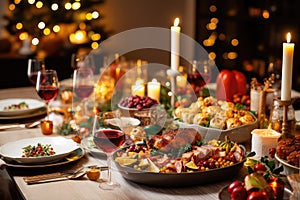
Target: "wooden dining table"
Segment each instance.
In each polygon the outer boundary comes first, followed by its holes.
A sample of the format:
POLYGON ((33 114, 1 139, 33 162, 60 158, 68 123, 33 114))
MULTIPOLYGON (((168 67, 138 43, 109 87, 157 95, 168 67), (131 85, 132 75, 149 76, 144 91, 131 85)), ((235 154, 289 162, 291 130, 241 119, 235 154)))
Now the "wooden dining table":
MULTIPOLYGON (((129 181, 123 178, 121 174, 117 169, 115 165, 112 166, 112 176, 113 180, 119 182, 122 187, 112 190, 104 190, 99 188, 99 182, 107 177, 106 171, 101 171, 100 179, 96 181, 91 181, 85 176, 78 180, 67 180, 29 185, 23 180, 24 176, 56 172, 64 168, 74 168, 80 166, 87 166, 91 165, 106 166, 106 161, 105 157, 91 154, 86 152, 85 156, 79 160, 62 166, 54 167, 46 167, 41 170, 33 168, 20 168, 12 166, 5 168, 1 170, 7 170, 13 182, 23 198, 31 200, 64 199, 80 200, 85 199, 91 200, 96 199, 118 199, 123 200, 136 199, 140 200, 147 199, 158 199, 163 200, 180 199, 184 200, 193 199, 199 199, 203 200, 218 199, 218 194, 220 190, 236 179, 242 180, 246 173, 246 169, 244 168, 232 175, 229 179, 216 182, 198 185, 196 182, 194 186, 182 187, 179 183, 177 187, 165 187, 149 186, 129 181)), ((11 129, 0 131, 0 146, 4 144, 26 138, 39 137, 43 136, 40 127, 29 129, 11 129)), ((39 99, 34 88, 35 87, 25 87, 23 88, 16 88, 0 90, 0 99, 15 98, 30 98, 39 99)), ((7 123, 7 121, 0 120, 1 125, 7 123)), ((14 122, 22 123, 22 119, 19 119, 14 122)), ((57 134, 53 134, 47 137, 57 136, 57 134)), ((69 138, 72 136, 67 136, 65 137, 69 138)))

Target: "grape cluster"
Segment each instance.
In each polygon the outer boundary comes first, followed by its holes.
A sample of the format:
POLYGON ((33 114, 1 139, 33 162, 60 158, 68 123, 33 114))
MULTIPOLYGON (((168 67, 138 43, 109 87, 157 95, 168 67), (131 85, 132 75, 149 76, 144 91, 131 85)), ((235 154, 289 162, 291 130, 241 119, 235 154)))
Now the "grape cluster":
POLYGON ((158 104, 157 100, 152 99, 152 98, 145 96, 142 97, 137 95, 131 95, 133 96, 126 97, 120 101, 119 105, 128 108, 135 108, 139 110, 141 110, 145 108, 150 108, 151 106, 156 105, 158 104))

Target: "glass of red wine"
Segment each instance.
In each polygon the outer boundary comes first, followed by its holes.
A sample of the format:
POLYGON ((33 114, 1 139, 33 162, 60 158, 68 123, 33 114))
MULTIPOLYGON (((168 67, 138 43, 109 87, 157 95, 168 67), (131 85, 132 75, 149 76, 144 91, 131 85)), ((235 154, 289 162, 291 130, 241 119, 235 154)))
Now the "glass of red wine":
POLYGON ((201 93, 202 88, 211 81, 212 75, 211 68, 206 60, 204 61, 194 60, 192 64, 191 70, 189 71, 188 75, 188 79, 187 79, 189 83, 193 89, 196 95, 199 96, 201 93))
POLYGON ((50 101, 55 99, 57 97, 59 89, 59 85, 58 78, 57 74, 55 70, 45 70, 41 71, 38 71, 37 76, 36 86, 36 90, 38 94, 46 103, 47 115, 47 119, 49 116, 49 112, 48 105, 50 101))
POLYGON ((28 62, 27 74, 30 81, 33 85, 36 85, 38 71, 45 70, 45 65, 43 60, 37 59, 29 59, 28 62))
POLYGON ((81 101, 82 105, 82 112, 85 117, 87 115, 85 107, 86 107, 86 102, 91 95, 92 95, 94 91, 94 87, 95 83, 92 69, 88 67, 81 67, 75 70, 74 69, 73 80, 73 91, 77 98, 81 101))
POLYGON ((120 187, 120 184, 116 182, 112 181, 111 164, 112 156, 115 151, 120 148, 125 141, 125 135, 123 131, 118 129, 112 129, 108 127, 109 123, 108 121, 110 118, 114 118, 114 114, 112 112, 106 113, 108 112, 101 112, 96 115, 95 115, 92 133, 93 135, 93 140, 96 146, 101 150, 106 153, 107 157, 108 172, 108 176, 107 180, 100 182, 99 187, 105 190, 111 190, 120 187))

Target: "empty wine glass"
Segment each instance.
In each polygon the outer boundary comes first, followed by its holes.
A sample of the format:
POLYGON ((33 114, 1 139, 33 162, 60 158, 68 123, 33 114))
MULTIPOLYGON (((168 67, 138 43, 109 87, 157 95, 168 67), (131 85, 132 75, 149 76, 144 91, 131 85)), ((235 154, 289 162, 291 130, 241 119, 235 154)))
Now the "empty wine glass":
POLYGON ((40 59, 29 59, 28 61, 27 74, 30 81, 33 85, 36 85, 38 71, 45 70, 45 68, 44 61, 40 59))
POLYGON ((94 84, 95 86, 93 72, 90 67, 81 67, 75 70, 74 69, 73 80, 73 89, 74 93, 76 96, 81 101, 82 105, 83 114, 85 117, 86 113, 85 104, 87 100, 92 94, 94 90, 94 84))
POLYGON ((117 149, 121 147, 125 140, 125 135, 123 131, 118 129, 115 129, 107 128, 108 124, 107 120, 115 117, 113 113, 112 112, 106 113, 108 112, 101 112, 96 115, 95 115, 92 133, 93 135, 93 140, 96 146, 101 150, 106 153, 107 157, 108 173, 108 180, 104 181, 99 184, 99 187, 105 190, 111 190, 120 187, 120 184, 112 181, 111 169, 111 165, 112 155, 117 149))
POLYGON ((49 111, 48 105, 50 101, 55 99, 56 98, 58 94, 59 86, 58 78, 57 74, 55 70, 42 70, 44 71, 39 71, 37 75, 36 90, 39 96, 45 101, 46 105, 47 113, 47 117, 45 118, 49 118, 49 111))

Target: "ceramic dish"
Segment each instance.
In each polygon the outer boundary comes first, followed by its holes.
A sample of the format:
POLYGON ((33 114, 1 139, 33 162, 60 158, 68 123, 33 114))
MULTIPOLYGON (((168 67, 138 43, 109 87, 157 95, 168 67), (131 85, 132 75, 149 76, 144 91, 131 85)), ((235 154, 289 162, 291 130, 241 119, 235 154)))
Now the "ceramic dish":
MULTIPOLYGON (((219 200, 231 200, 229 193, 227 191, 227 187, 229 186, 226 186, 222 188, 219 192, 218 196, 219 200)), ((283 200, 289 200, 291 195, 292 195, 291 189, 290 191, 288 188, 284 188, 284 195, 283 200)))
POLYGON ((139 125, 140 124, 140 120, 136 119, 137 118, 127 117, 121 117, 120 119, 116 118, 110 119, 107 120, 108 123, 116 127, 120 126, 119 125, 123 127, 134 127, 139 125))
POLYGON ((58 161, 53 163, 49 163, 33 164, 21 164, 14 162, 6 162, 6 164, 5 164, 7 167, 25 169, 41 169, 51 167, 61 166, 67 164, 80 160, 85 154, 85 153, 84 149, 80 147, 81 148, 78 148, 65 157, 58 161))
MULTIPOLYGON (((132 181, 138 183, 152 186, 165 187, 182 187, 196 185, 201 185, 219 181, 228 179, 233 176, 243 167, 244 159, 243 161, 230 166, 221 168, 213 169, 205 171, 190 172, 174 173, 162 173, 148 172, 137 170, 131 167, 123 166, 116 162, 115 163, 119 171, 126 180, 132 181)), ((115 160, 118 151, 123 151, 127 148, 121 148, 113 154, 113 160, 115 160)))
POLYGON ((44 102, 33 99, 24 99, 12 98, 14 99, 10 99, 0 100, 0 116, 14 116, 27 115, 31 113, 35 112, 40 109, 46 106, 44 102), (24 102, 28 105, 28 109, 18 110, 4 110, 4 108, 15 104, 21 104, 19 103, 24 102))
POLYGON ((42 116, 47 114, 46 109, 46 107, 43 107, 31 113, 26 114, 22 115, 10 116, 1 116, 0 114, 0 120, 13 120, 26 119, 36 117, 42 116))
POLYGON ((282 164, 284 168, 284 172, 286 176, 293 174, 295 174, 300 172, 300 168, 292 165, 287 162, 287 161, 280 158, 279 157, 276 153, 275 156, 276 160, 278 160, 278 162, 282 164))
POLYGON ((35 138, 30 138, 19 140, 14 142, 10 142, 5 144, 0 147, 0 154, 4 159, 5 161, 9 162, 14 161, 18 163, 27 164, 32 164, 49 163, 54 162, 61 159, 66 156, 79 147, 76 142, 75 142, 71 139, 66 139, 62 137, 37 137, 35 138), (40 143, 44 145, 49 144, 51 145, 55 152, 55 154, 50 156, 32 157, 22 157, 22 148, 27 146, 30 145, 35 146, 39 143, 40 143))
POLYGON ((201 135, 204 140, 208 141, 214 139, 221 140, 222 142, 225 138, 225 136, 229 136, 230 140, 240 143, 243 143, 251 141, 251 131, 254 129, 258 128, 258 121, 257 119, 254 115, 255 120, 253 123, 247 124, 234 128, 226 130, 224 130, 213 128, 209 128, 199 125, 193 124, 189 124, 178 121, 176 121, 180 128, 193 128, 198 131, 201 135))

